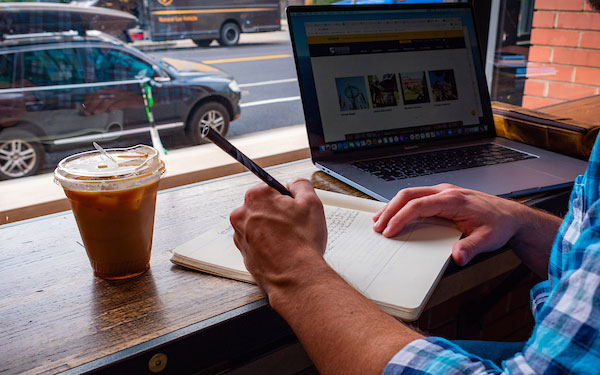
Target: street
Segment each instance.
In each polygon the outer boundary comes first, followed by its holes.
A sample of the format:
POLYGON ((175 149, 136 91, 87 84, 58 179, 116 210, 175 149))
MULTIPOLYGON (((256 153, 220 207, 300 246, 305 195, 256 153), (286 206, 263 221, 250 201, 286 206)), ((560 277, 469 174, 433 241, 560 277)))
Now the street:
POLYGON ((243 34, 239 45, 232 47, 220 47, 215 41, 209 48, 197 48, 189 41, 183 45, 191 47, 173 49, 148 53, 156 58, 169 57, 207 63, 233 75, 243 90, 241 103, 242 109, 241 117, 231 124, 228 136, 232 136, 279 127, 300 124, 304 122, 291 46, 288 31, 251 34, 243 34))
MULTIPOLYGON (((242 90, 241 108, 241 117, 231 122, 227 137, 232 137, 248 133, 304 123, 304 119, 292 50, 287 29, 277 32, 242 34, 239 45, 231 47, 221 47, 215 41, 208 47, 198 47, 190 40, 162 43, 141 44, 135 46, 157 59, 164 57, 206 63, 233 75, 242 90)), ((52 171, 60 160, 68 155, 91 149, 91 146, 47 153, 42 174, 52 171)), ((174 149, 193 145, 182 132, 160 137, 166 149, 174 149)), ((140 142, 151 144, 150 136, 141 136, 136 140, 128 140, 101 144, 107 147, 126 147, 140 142)))

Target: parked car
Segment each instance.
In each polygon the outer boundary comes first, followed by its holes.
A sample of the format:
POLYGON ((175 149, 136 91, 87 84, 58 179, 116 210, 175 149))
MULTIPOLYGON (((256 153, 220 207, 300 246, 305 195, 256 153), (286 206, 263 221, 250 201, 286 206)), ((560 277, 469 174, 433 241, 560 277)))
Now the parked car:
POLYGON ((78 146, 101 140, 114 140, 149 132, 149 124, 142 92, 150 86, 154 104, 150 109, 160 133, 184 129, 194 143, 202 143, 201 126, 208 124, 225 136, 230 122, 240 116, 240 89, 232 76, 211 66, 187 61, 165 58, 157 60, 107 34, 95 31, 88 31, 83 33, 69 32, 22 35, 6 35, 0 41, 0 114, 0 176, 0 180, 33 175, 43 165, 45 151, 78 146))

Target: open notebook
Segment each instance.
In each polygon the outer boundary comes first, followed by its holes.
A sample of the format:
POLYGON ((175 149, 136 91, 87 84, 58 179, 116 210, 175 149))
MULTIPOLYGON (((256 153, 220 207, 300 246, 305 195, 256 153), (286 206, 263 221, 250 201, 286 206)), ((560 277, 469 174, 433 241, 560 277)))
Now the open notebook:
MULTIPOLYGON (((325 191, 317 190, 318 195, 324 204, 329 236, 324 257, 329 265, 350 284, 385 311, 399 318, 410 321, 417 319, 447 265, 453 244, 460 238, 461 234, 452 223, 444 220, 430 219, 412 223, 401 233, 393 239, 386 238, 372 230, 372 215, 385 203, 325 191)), ((175 249, 171 261, 176 264, 212 274, 247 282, 254 282, 244 265, 242 256, 233 243, 233 231, 227 219, 192 240, 175 249)))

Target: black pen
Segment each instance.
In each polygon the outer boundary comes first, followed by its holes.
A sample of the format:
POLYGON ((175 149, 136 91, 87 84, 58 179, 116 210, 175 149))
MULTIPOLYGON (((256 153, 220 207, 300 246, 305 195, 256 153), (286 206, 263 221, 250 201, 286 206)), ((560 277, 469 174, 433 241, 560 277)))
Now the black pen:
POLYGON ((217 132, 208 125, 205 125, 202 129, 201 136, 207 138, 243 165, 251 172, 253 173, 268 185, 276 190, 280 193, 292 197, 292 194, 279 182, 234 146, 217 132))

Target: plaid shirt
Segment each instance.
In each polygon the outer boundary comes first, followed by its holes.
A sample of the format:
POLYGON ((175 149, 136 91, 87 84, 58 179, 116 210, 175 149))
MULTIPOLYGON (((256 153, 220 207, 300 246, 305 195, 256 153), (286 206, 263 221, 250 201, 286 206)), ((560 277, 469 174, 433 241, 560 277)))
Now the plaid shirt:
POLYGON ((501 374, 600 374, 600 171, 600 137, 598 137, 585 175, 577 177, 570 200, 570 210, 563 222, 553 245, 549 265, 549 278, 531 289, 531 302, 536 324, 532 334, 522 352, 503 362, 503 368, 499 368, 491 362, 470 354, 445 339, 434 337, 420 339, 412 342, 395 355, 384 370, 384 374, 501 374))

